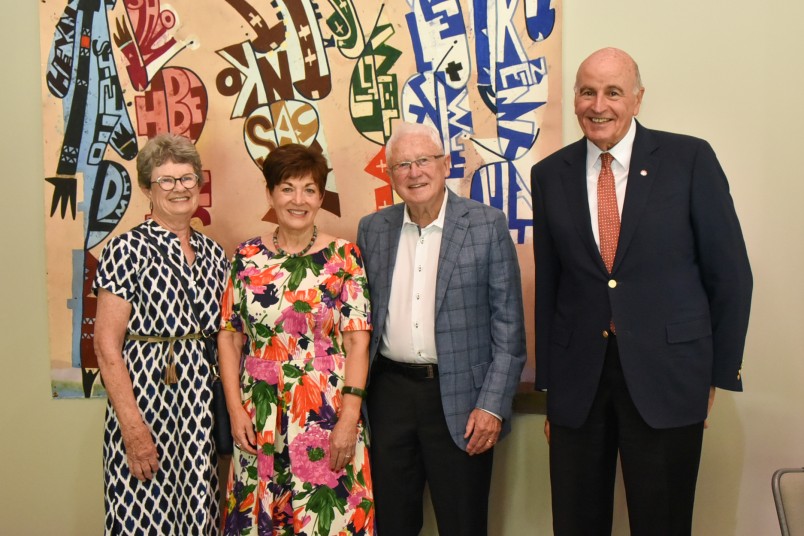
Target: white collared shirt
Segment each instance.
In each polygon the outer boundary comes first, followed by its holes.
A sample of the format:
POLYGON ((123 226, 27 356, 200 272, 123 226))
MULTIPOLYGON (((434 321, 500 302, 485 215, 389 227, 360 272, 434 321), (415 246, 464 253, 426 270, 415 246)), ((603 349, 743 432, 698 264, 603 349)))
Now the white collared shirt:
POLYGON ((448 193, 446 192, 437 218, 423 229, 411 220, 406 206, 393 275, 388 310, 379 350, 381 354, 395 361, 417 364, 437 363, 437 354, 435 340, 435 295, 439 257, 448 193))
MULTIPOLYGON (((621 219, 625 196, 630 163, 636 131, 636 121, 632 118, 631 125, 625 137, 608 151, 613 157, 611 166, 614 177, 618 209, 621 219)), ((587 139, 587 152, 586 167, 588 202, 591 218, 592 229, 595 241, 599 249, 600 243, 599 236, 598 215, 597 185, 601 167, 600 155, 604 152, 592 142, 587 139)))

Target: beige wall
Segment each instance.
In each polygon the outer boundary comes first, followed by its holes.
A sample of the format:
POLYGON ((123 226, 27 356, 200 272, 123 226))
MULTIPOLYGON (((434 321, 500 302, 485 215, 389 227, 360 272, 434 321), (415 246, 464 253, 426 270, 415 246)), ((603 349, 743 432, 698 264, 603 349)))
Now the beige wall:
MULTIPOLYGON (((802 144, 804 70, 802 66, 804 4, 797 2, 701 1, 649 2, 642 0, 565 0, 564 69, 570 74, 590 51, 610 44, 631 51, 640 64, 647 89, 640 119, 649 127, 682 132, 706 138, 713 144, 731 181, 733 195, 743 225, 755 276, 755 296, 744 371, 745 394, 719 393, 705 441, 695 520, 696 535, 769 535, 778 531, 770 493, 770 476, 776 467, 804 465, 804 426, 801 415, 804 404, 804 247, 802 144)), ((102 526, 101 449, 103 401, 51 401, 45 323, 42 156, 39 105, 41 67, 37 65, 37 1, 27 0, 10 3, 0 25, 0 42, 3 59, 0 147, 5 180, 0 202, 0 249, 3 253, 2 292, 3 373, 0 378, 2 436, 0 450, 0 534, 99 534, 102 526)), ((493 535, 549 534, 549 497, 541 416, 517 416, 512 436, 498 447, 492 503, 493 535)), ((580 136, 571 111, 571 78, 565 89, 565 140, 570 141, 580 136)), ((622 494, 618 498, 615 534, 627 534, 622 494)))

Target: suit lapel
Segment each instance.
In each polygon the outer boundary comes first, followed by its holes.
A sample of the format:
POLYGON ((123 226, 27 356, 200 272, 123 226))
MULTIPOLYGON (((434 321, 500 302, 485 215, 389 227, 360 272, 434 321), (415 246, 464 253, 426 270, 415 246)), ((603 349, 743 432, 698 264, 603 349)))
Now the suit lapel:
POLYGON ((388 292, 379 293, 382 297, 382 301, 379 305, 383 318, 387 310, 390 296, 391 281, 396 260, 401 229, 403 222, 403 217, 405 208, 403 204, 397 204, 391 208, 382 212, 384 219, 384 226, 381 230, 382 238, 380 249, 384 265, 382 265, 379 271, 381 279, 379 288, 388 289, 388 292))
POLYGON ((654 154, 658 146, 650 132, 637 122, 637 130, 633 146, 625 197, 623 207, 618 245, 612 272, 615 272, 622 261, 632 240, 647 203, 653 183, 657 175, 659 166, 658 160, 654 154))
POLYGON ((606 271, 600 252, 593 235, 587 188, 586 163, 586 139, 584 138, 570 146, 571 151, 567 153, 565 160, 567 165, 562 178, 562 183, 566 196, 569 213, 584 246, 599 268, 606 271))
POLYGON ((435 299, 435 317, 437 318, 452 274, 464 242, 469 226, 466 216, 467 209, 466 205, 467 201, 461 198, 448 189, 448 198, 446 206, 446 211, 439 255, 435 299))

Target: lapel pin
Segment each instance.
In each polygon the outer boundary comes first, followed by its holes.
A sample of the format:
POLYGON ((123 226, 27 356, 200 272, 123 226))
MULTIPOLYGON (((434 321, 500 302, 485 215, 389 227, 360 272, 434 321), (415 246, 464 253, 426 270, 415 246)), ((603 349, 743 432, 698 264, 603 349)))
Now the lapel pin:
POLYGON ((640 171, 640 175, 642 176, 646 176, 648 175, 648 171, 644 169, 640 171))

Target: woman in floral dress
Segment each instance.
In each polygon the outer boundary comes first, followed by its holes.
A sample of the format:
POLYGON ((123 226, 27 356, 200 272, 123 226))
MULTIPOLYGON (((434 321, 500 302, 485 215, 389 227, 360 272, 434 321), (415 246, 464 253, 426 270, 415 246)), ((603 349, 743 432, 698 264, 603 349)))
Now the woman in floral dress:
POLYGON ((271 236, 252 238, 237 247, 222 306, 222 329, 219 341, 221 369, 235 444, 223 522, 225 535, 374 535, 374 508, 366 436, 360 413, 368 368, 370 312, 367 284, 359 251, 353 243, 318 232, 314 217, 321 206, 328 167, 321 153, 293 143, 274 149, 263 165, 269 201, 276 213, 278 226, 271 236), (246 356, 241 359, 238 349, 239 332, 248 336, 246 356))

